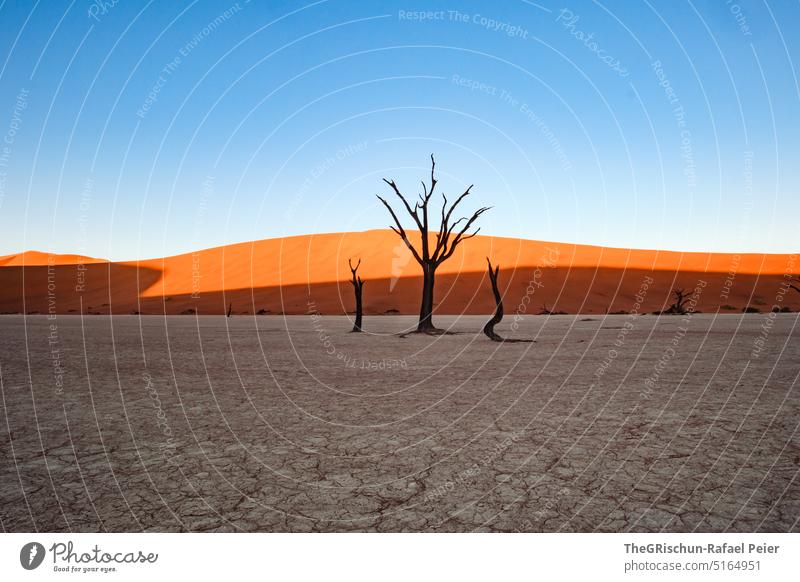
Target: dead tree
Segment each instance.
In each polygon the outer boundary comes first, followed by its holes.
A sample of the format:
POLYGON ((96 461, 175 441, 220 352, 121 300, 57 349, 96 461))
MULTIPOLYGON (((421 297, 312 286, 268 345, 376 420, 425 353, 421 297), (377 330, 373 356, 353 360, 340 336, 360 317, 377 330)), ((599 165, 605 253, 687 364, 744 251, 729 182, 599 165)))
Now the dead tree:
POLYGON ((351 261, 349 258, 348 262, 352 275, 351 282, 354 288, 356 307, 356 317, 352 332, 362 332, 362 294, 364 282, 361 277, 357 275, 357 271, 361 263, 361 258, 354 268, 351 261))
POLYGON ((506 339, 494 332, 494 326, 502 321, 504 314, 502 299, 498 286, 499 265, 493 268, 488 256, 487 259, 489 276, 496 305, 495 315, 486 323, 483 329, 483 333, 489 337, 492 341, 508 343, 534 343, 535 340, 527 339, 506 339))
POLYGON ((475 222, 490 207, 483 207, 474 212, 469 219, 462 217, 452 221, 453 213, 461 201, 470 194, 471 185, 448 207, 447 197, 443 194, 440 224, 436 233, 435 242, 429 239, 430 228, 429 219, 429 206, 437 181, 434 174, 435 168, 435 157, 431 155, 430 188, 422 181, 423 192, 412 207, 393 180, 384 179, 407 211, 421 235, 420 248, 415 248, 393 209, 383 197, 377 196, 390 213, 395 223, 391 228, 404 242, 423 271, 423 287, 417 332, 426 333, 440 333, 433 324, 432 317, 434 298, 435 272, 442 263, 451 257, 460 243, 475 236, 480 228, 469 234, 467 232, 475 222))
POLYGON ((800 293, 800 286, 799 288, 800 282, 800 276, 794 275, 796 276, 789 277, 789 281, 788 286, 796 291, 800 293), (799 285, 797 285, 796 285, 792 283, 797 283, 799 285))
POLYGON ((483 331, 492 341, 501 342, 505 339, 494 332, 494 326, 502 321, 504 313, 503 308, 502 298, 498 288, 497 279, 499 272, 499 264, 493 269, 489 259, 487 256, 488 271, 496 306, 496 310, 494 315, 484 326, 483 331))
POLYGON ((675 297, 675 303, 672 304, 666 312, 672 314, 685 315, 687 312, 685 306, 685 302, 689 299, 689 294, 685 290, 681 288, 682 289, 674 289, 672 292, 675 297))
POLYGON ((231 317, 232 313, 232 302, 230 302, 228 307, 226 315, 227 318, 231 317))

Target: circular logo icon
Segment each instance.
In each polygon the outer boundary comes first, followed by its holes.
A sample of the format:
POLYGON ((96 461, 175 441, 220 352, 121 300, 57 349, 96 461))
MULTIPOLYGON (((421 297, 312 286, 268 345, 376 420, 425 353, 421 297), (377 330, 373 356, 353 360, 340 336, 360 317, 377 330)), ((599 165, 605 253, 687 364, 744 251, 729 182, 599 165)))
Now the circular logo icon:
POLYGON ((38 567, 44 559, 45 555, 45 549, 43 545, 37 542, 30 542, 23 546, 20 552, 20 562, 23 568, 27 570, 32 570, 38 567))

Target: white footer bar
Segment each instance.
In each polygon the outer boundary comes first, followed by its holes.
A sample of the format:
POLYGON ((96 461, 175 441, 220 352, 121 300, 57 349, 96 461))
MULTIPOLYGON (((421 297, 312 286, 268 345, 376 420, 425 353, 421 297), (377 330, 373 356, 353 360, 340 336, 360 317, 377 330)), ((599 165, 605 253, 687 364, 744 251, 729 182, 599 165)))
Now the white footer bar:
POLYGON ((258 576, 259 580, 398 581, 435 579, 468 581, 527 580, 794 580, 800 570, 800 534, 56 534, 0 534, 0 580, 94 579, 113 580, 248 580, 258 576))

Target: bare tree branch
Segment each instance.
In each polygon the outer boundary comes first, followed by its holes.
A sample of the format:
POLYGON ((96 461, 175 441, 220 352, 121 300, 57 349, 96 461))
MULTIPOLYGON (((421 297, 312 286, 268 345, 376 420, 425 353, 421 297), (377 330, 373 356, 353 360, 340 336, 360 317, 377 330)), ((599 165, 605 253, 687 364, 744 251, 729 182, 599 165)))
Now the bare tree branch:
POLYGON ((361 259, 359 258, 358 262, 355 267, 353 267, 351 259, 348 259, 348 263, 352 274, 352 282, 354 286, 358 285, 363 286, 363 281, 360 276, 357 276, 357 271, 361 263, 361 259))
POLYGON ((390 225, 390 228, 400 236, 415 258, 421 265, 423 261, 422 258, 413 246, 408 237, 398 218, 393 210, 386 200, 380 196, 377 197, 389 211, 396 224, 396 227, 390 225))
POLYGON ((474 185, 470 185, 456 200, 447 212, 447 213, 443 221, 446 223, 448 222, 453 212, 458 205, 464 198, 470 194, 471 189, 474 185))
POLYGON ((409 203, 400 191, 395 182, 392 180, 383 179, 383 181, 389 185, 393 190, 397 196, 403 203, 407 211, 417 224, 418 228, 422 229, 423 226, 419 219, 418 212, 419 207, 419 203, 416 203, 414 208, 412 209, 409 203))
MULTIPOLYGON (((480 229, 470 234, 465 236, 466 232, 479 217, 485 212, 491 208, 489 207, 482 207, 474 213, 463 228, 458 233, 451 243, 447 243, 449 247, 445 250, 443 250, 444 254, 438 259, 438 263, 443 262, 450 258, 459 244, 461 242, 475 236, 480 229)), ((459 220, 456 224, 461 221, 459 220)))

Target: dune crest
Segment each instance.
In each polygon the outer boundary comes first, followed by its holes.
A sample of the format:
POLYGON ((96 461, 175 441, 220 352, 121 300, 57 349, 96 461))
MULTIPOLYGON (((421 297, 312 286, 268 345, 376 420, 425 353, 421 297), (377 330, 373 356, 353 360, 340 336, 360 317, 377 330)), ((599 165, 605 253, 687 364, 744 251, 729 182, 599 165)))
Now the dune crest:
POLYGON ((86 264, 93 263, 103 263, 108 262, 104 259, 100 259, 76 254, 59 254, 49 253, 32 250, 20 253, 0 256, 0 266, 45 266, 49 264, 60 265, 65 265, 82 263, 86 264))

